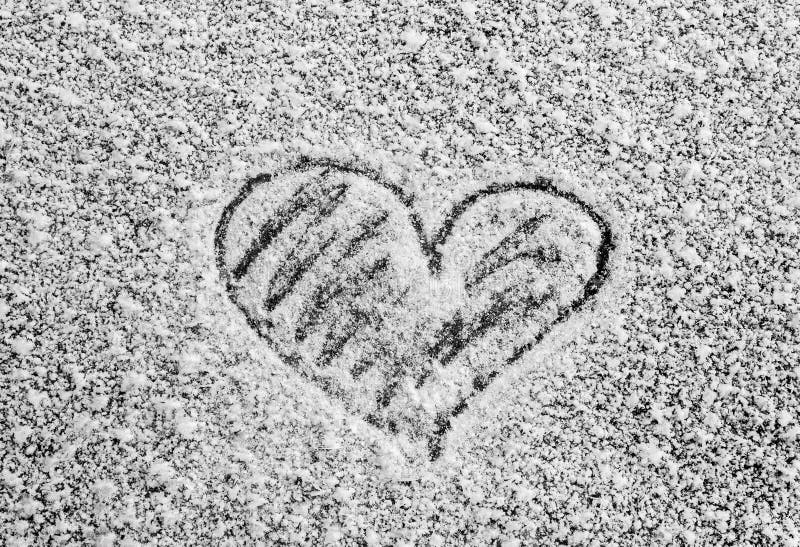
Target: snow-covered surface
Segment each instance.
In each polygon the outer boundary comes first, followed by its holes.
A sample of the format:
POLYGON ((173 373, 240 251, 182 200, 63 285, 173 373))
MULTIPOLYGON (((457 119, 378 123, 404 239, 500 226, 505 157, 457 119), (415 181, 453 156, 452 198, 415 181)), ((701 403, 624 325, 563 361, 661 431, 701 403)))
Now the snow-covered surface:
POLYGON ((800 153, 800 17, 796 2, 683 3, 676 1, 569 2, 362 3, 126 2, 13 2, 0 9, 0 541, 9 545, 80 544, 518 545, 797 544, 800 540, 800 153), (616 237, 608 281, 590 304, 556 327, 532 351, 488 386, 454 422, 440 459, 409 461, 385 433, 369 425, 277 357, 230 300, 215 263, 214 231, 224 208, 251 176, 287 169, 303 156, 370 163, 421 197, 421 215, 432 220, 448 206, 438 197, 471 190, 471 186, 546 173, 607 217, 616 237))

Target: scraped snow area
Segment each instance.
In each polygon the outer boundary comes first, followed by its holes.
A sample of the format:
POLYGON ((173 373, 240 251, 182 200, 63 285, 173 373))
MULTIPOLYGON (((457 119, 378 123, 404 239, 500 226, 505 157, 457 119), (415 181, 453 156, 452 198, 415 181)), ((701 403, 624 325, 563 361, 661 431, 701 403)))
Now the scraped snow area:
POLYGON ((800 11, 796 2, 724 2, 666 0, 498 2, 187 2, 19 1, 0 9, 0 545, 800 545, 800 11), (307 166, 332 166, 315 198, 307 166), (297 210, 284 206, 303 188, 312 193, 297 210), (387 277, 356 277, 377 264, 387 277), (306 339, 296 334, 303 320, 315 326, 306 339), (263 252, 236 271, 249 250, 263 252))

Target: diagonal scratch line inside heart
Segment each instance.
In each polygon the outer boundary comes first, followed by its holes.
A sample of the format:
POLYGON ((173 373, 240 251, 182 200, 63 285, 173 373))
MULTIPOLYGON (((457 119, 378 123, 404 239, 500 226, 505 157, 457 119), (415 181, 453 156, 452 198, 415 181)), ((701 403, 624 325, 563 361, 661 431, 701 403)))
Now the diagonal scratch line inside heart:
POLYGON ((324 215, 326 210, 337 204, 342 198, 347 186, 342 184, 335 186, 327 196, 319 183, 330 172, 329 167, 307 186, 302 187, 285 203, 281 206, 274 216, 260 228, 258 236, 253 240, 240 261, 233 269, 231 273, 233 280, 239 280, 246 274, 252 263, 265 248, 290 224, 295 220, 299 212, 315 206, 319 215, 324 215))
MULTIPOLYGON (((503 319, 509 315, 518 314, 524 317, 529 316, 531 312, 537 310, 555 297, 555 290, 551 285, 542 296, 529 295, 521 301, 516 291, 510 289, 494 294, 491 299, 491 304, 489 308, 483 311, 477 319, 466 324, 459 313, 453 321, 446 324, 437 334, 435 343, 429 351, 430 355, 438 357, 442 366, 450 363, 470 342, 483 336, 503 319)), ((424 379, 417 382, 420 388, 424 379)))
MULTIPOLYGON (((428 350, 428 354, 432 357, 436 357, 446 352, 445 348, 455 340, 460 340, 463 338, 462 334, 466 327, 463 317, 460 310, 456 310, 453 319, 445 322, 438 332, 434 336, 435 342, 428 350)), ((421 387, 421 382, 418 386, 421 387)))
MULTIPOLYGON (((287 262, 291 265, 285 270, 281 270, 271 281, 271 288, 270 295, 264 302, 265 309, 268 313, 273 311, 286 297, 309 270, 335 241, 335 234, 332 234, 316 249, 302 258, 297 257, 299 246, 293 247, 287 262)), ((330 202, 325 203, 319 207, 314 217, 306 227, 306 231, 321 224, 332 215, 334 211, 343 200, 346 193, 347 187, 336 187, 328 196, 333 196, 330 202)))
POLYGON ((366 167, 358 166, 352 163, 344 163, 329 159, 314 159, 303 156, 293 170, 305 170, 316 167, 323 167, 340 170, 344 172, 364 177, 378 184, 392 193, 405 208, 410 222, 416 234, 420 247, 428 258, 437 252, 434 243, 426 237, 420 216, 414 208, 415 196, 409 193, 401 186, 382 176, 380 172, 366 167))
POLYGON ((274 277, 270 281, 270 293, 264 302, 264 308, 267 313, 272 312, 286 297, 303 277, 313 266, 324 253, 334 240, 334 236, 330 236, 327 240, 323 241, 314 251, 301 258, 297 256, 294 250, 288 260, 290 265, 284 270, 283 269, 274 277))
POLYGON ((358 330, 371 323, 375 319, 374 315, 359 309, 351 309, 349 318, 345 320, 344 324, 337 324, 338 330, 331 336, 326 337, 321 351, 316 361, 319 367, 329 366, 335 359, 341 355, 348 341, 355 336, 358 330))
POLYGON ((390 214, 386 211, 382 211, 378 215, 374 215, 363 222, 359 223, 357 232, 348 242, 340 258, 335 265, 339 266, 342 261, 351 258, 363 249, 369 240, 379 237, 383 233, 378 229, 387 223, 390 214))
POLYGON ((482 256, 478 262, 465 276, 465 288, 470 289, 479 284, 485 279, 504 267, 518 261, 533 259, 539 265, 548 262, 557 262, 561 259, 556 248, 554 253, 548 253, 541 248, 518 251, 516 250, 525 245, 526 239, 538 229, 547 217, 533 217, 520 224, 513 232, 505 237, 494 247, 482 256))
POLYGON ((438 248, 444 244, 452 232, 456 222, 463 213, 483 197, 517 191, 526 190, 543 192, 564 199, 576 206, 591 218, 600 229, 601 233, 601 243, 597 253, 597 275, 593 277, 592 288, 589 295, 594 294, 607 275, 606 267, 610 250, 613 246, 611 231, 607 222, 590 206, 572 193, 558 189, 547 177, 537 176, 533 182, 520 182, 504 184, 496 184, 469 194, 454 206, 431 241, 423 248, 429 259, 429 269, 434 275, 441 271, 441 253, 438 248))
POLYGON ((467 328, 462 327, 457 333, 444 342, 441 346, 447 349, 438 355, 440 362, 443 366, 450 363, 471 341, 480 337, 499 322, 508 311, 509 302, 502 293, 496 293, 492 295, 490 305, 488 309, 484 310, 478 318, 470 323, 467 328))
POLYGON ((322 318, 322 314, 327 310, 334 299, 346 294, 352 298, 365 294, 370 288, 369 282, 386 270, 390 264, 390 257, 382 256, 367 267, 361 269, 354 273, 350 272, 341 280, 333 284, 325 284, 318 287, 309 299, 311 304, 306 307, 302 316, 296 321, 295 338, 300 343, 308 337, 310 328, 318 326, 322 318))
MULTIPOLYGON (((360 329, 366 326, 372 326, 375 330, 379 330, 385 319, 373 310, 366 310, 350 306, 348 310, 349 316, 338 330, 335 335, 326 337, 323 347, 317 359, 318 366, 329 366, 335 359, 341 355, 348 341, 356 335, 360 329)), ((365 277, 371 280, 387 269, 390 260, 388 256, 384 256, 369 268, 365 277)), ((351 370, 351 376, 355 379, 368 370, 370 364, 366 363, 362 366, 356 365, 351 370), (359 370, 358 374, 354 374, 352 370, 359 370)), ((358 291, 363 295, 370 290, 374 290, 375 285, 371 284, 358 291)), ((399 299, 405 298, 405 293, 401 292, 399 299)), ((342 318, 340 317, 337 326, 341 324, 342 318)))
POLYGON ((527 316, 530 312, 538 309, 554 297, 555 292, 551 286, 548 291, 540 297, 531 296, 520 302, 515 291, 507 290, 493 298, 490 308, 484 311, 473 325, 472 329, 467 336, 458 340, 442 359, 442 364, 446 364, 452 361, 465 346, 472 340, 478 339, 485 335, 490 329, 496 326, 505 318, 521 311, 523 316, 527 316))

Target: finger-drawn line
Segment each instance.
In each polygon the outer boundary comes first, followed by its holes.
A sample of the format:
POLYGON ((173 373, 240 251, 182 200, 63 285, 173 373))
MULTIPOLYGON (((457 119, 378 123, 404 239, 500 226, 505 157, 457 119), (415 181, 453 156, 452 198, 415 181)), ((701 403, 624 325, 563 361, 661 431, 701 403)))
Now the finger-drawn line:
POLYGON ((314 196, 310 191, 318 187, 316 183, 328 173, 328 169, 309 185, 301 188, 290 198, 289 202, 285 204, 276 212, 274 217, 265 223, 261 228, 258 235, 254 240, 232 272, 233 280, 239 280, 244 276, 257 256, 294 220, 299 212, 308 208, 316 202, 318 215, 325 215, 328 208, 336 206, 343 197, 348 186, 340 185, 334 188, 328 196, 314 196), (325 201, 324 197, 329 197, 330 201, 325 201))
POLYGON ((449 323, 439 332, 434 345, 435 351, 429 353, 437 357, 442 365, 449 364, 471 341, 483 336, 503 319, 510 315, 519 314, 520 308, 527 314, 531 311, 539 308, 555 296, 555 291, 551 286, 548 291, 539 298, 528 295, 521 297, 514 288, 494 293, 490 299, 490 306, 486 309, 475 319, 468 323, 464 322, 461 314, 457 314, 455 322, 449 323))
POLYGON ((264 308, 267 313, 272 312, 287 296, 304 276, 324 253, 334 240, 334 236, 332 235, 324 241, 312 252, 301 258, 297 256, 296 249, 293 249, 287 261, 288 264, 287 271, 279 271, 277 275, 270 280, 271 288, 269 296, 264 300, 264 308))
MULTIPOLYGON (((341 355, 348 341, 356 335, 359 330, 369 324, 376 324, 383 320, 379 314, 351 306, 349 306, 347 319, 341 324, 342 318, 328 331, 328 335, 324 341, 322 349, 316 360, 317 366, 328 366, 341 355)), ((365 273, 364 278, 370 281, 374 280, 379 274, 387 270, 390 260, 389 256, 383 256, 370 266, 365 273)), ((366 285, 360 290, 362 294, 369 290, 370 286, 366 285)))
POLYGON ((370 240, 379 236, 381 232, 379 230, 387 221, 389 217, 389 212, 383 211, 379 214, 371 217, 358 225, 359 231, 349 241, 336 265, 345 260, 350 258, 359 252, 366 244, 370 240))
POLYGON ((532 250, 518 250, 525 245, 527 239, 539 228, 546 218, 537 216, 526 220, 522 223, 489 251, 483 255, 476 265, 466 275, 464 288, 471 289, 502 268, 518 260, 533 259, 540 265, 545 262, 557 262, 559 257, 552 257, 545 253, 543 249, 539 248, 532 250))
POLYGON ((351 299, 362 295, 370 288, 369 281, 373 280, 381 273, 387 270, 391 262, 389 256, 382 256, 366 267, 354 272, 348 272, 344 278, 331 284, 323 284, 316 288, 310 299, 311 305, 307 305, 297 323, 295 330, 295 341, 302 342, 308 337, 310 328, 318 326, 322 318, 322 314, 327 310, 333 300, 347 294, 351 299))
POLYGON ((335 359, 341 355, 348 341, 355 336, 359 329, 370 323, 370 321, 374 319, 371 314, 359 309, 350 309, 348 318, 344 324, 334 326, 336 332, 326 337, 319 355, 316 360, 318 366, 326 366, 332 363, 335 359))
MULTIPOLYGON (((434 337, 435 343, 428 348, 428 354, 432 357, 439 357, 446 352, 446 347, 451 344, 455 340, 461 339, 466 326, 465 322, 460 310, 456 310, 453 319, 446 321, 434 337)), ((420 382, 417 387, 422 387, 420 382)))

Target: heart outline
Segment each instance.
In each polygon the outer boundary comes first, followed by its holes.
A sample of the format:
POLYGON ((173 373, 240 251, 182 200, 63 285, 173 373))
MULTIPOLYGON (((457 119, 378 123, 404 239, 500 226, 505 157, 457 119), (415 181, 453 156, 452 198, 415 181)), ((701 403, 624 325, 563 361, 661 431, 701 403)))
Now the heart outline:
MULTIPOLYGON (((415 197, 389 181, 376 170, 350 162, 341 162, 330 159, 315 159, 303 156, 291 167, 271 173, 265 173, 249 179, 223 210, 214 232, 216 266, 230 298, 244 316, 249 326, 287 363, 291 363, 291 359, 283 353, 272 338, 262 333, 260 327, 234 295, 234 281, 225 265, 224 242, 234 212, 255 189, 264 184, 269 184, 276 176, 291 172, 296 173, 318 168, 334 169, 366 178, 390 191, 405 208, 409 221, 417 237, 420 249, 427 260, 426 266, 430 275, 436 278, 441 272, 442 252, 438 249, 445 244, 460 216, 483 197, 521 190, 540 192, 566 200, 576 206, 592 220, 600 230, 600 242, 595 252, 595 271, 583 286, 583 292, 567 306, 559 308, 556 318, 548 324, 531 340, 514 349, 511 357, 484 378, 476 377, 473 382, 473 391, 464 397, 448 412, 440 412, 435 419, 436 428, 429 440, 428 449, 430 460, 434 461, 441 455, 444 437, 451 428, 454 419, 466 410, 469 400, 485 390, 496 376, 531 350, 557 325, 565 321, 595 297, 608 278, 610 255, 615 245, 610 223, 592 207, 574 193, 558 188, 550 178, 538 174, 532 182, 522 181, 493 184, 468 194, 450 208, 442 223, 430 239, 425 235, 421 219, 414 206, 415 197)), ((265 247, 254 246, 247 249, 242 260, 250 260, 263 251, 265 247)))

